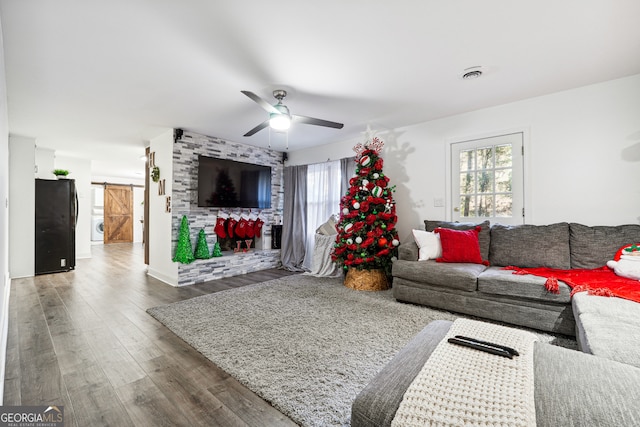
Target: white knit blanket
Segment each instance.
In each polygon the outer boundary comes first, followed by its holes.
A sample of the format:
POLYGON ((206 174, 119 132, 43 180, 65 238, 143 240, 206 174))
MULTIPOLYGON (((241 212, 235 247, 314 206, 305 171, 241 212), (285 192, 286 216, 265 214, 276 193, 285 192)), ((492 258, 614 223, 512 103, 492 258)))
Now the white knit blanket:
POLYGON ((537 337, 529 332, 487 323, 464 319, 456 319, 445 338, 440 342, 406 392, 392 423, 392 427, 419 426, 536 426, 535 415, 533 369, 533 347, 537 337), (512 359, 449 343, 447 339, 456 335, 461 335, 515 348, 520 354, 512 359))

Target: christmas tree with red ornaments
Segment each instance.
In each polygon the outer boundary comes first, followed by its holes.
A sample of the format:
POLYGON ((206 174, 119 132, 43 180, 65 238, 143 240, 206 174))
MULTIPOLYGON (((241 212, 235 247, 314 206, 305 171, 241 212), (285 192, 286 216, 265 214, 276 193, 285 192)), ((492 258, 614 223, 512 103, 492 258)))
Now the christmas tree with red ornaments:
POLYGON ((356 175, 350 179, 348 192, 342 197, 340 205, 341 209, 339 222, 336 227, 338 232, 332 257, 347 273, 350 269, 361 270, 381 270, 390 278, 392 259, 397 256, 399 241, 395 227, 397 220, 395 204, 393 198, 395 187, 389 185, 389 179, 383 172, 383 160, 379 155, 384 143, 376 137, 364 143, 356 145, 356 175))

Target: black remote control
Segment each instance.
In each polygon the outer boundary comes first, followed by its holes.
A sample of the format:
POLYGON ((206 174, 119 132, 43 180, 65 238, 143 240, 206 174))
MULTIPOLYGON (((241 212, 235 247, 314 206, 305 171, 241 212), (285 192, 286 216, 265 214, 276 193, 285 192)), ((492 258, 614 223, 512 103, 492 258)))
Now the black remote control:
POLYGON ((498 348, 458 338, 449 338, 448 341, 450 343, 467 347, 482 351, 493 354, 512 359, 513 355, 509 352, 503 349, 498 348))

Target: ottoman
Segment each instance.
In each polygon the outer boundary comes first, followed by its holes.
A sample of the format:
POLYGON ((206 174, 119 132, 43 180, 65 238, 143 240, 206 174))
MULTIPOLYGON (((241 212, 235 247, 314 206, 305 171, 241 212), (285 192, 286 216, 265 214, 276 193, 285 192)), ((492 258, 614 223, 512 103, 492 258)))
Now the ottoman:
MULTIPOLYGON (((562 426, 623 426, 640 425, 640 385, 640 368, 544 343, 536 342, 534 349, 535 400, 537 425, 553 427, 562 426)), ((352 406, 351 427, 375 427, 390 426, 405 392, 435 348, 446 334, 452 323, 448 321, 434 321, 428 325, 409 342, 378 374, 357 396, 352 406)))

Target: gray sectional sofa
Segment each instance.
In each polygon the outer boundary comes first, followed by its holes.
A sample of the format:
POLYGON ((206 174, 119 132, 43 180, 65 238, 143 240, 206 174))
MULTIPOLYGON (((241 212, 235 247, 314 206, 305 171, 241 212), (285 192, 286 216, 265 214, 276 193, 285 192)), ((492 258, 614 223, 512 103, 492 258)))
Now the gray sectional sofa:
MULTIPOLYGON (((399 256, 393 267, 393 293, 398 300, 421 304, 542 330, 575 335, 581 352, 537 342, 534 348, 534 375, 536 420, 537 426, 640 426, 640 357, 640 304, 629 300, 577 293, 571 299, 568 287, 560 282, 560 295, 545 295, 544 278, 512 275, 501 267, 508 265, 523 267, 549 266, 560 268, 596 268, 605 265, 619 248, 627 244, 640 242, 640 225, 606 226, 590 227, 573 223, 564 223, 541 226, 526 225, 512 227, 484 223, 479 237, 482 255, 491 261, 491 267, 473 264, 444 264, 433 261, 417 261, 417 246, 411 243, 402 245, 399 256)), ((361 392, 352 405, 351 427, 381 427, 390 425, 405 392, 432 352, 448 331, 451 325, 449 321, 436 321, 429 324, 405 346, 361 392)), ((424 221, 428 232, 438 226, 468 228, 474 225, 424 221)))
MULTIPOLYGON (((640 225, 602 226, 591 227, 575 223, 560 223, 548 225, 530 225, 508 226, 497 224, 491 225, 486 221, 480 224, 479 242, 482 257, 489 261, 490 265, 459 263, 439 263, 433 260, 418 261, 418 246, 413 242, 404 243, 400 246, 398 260, 393 263, 393 295, 398 301, 409 302, 532 328, 571 336, 577 333, 570 295, 571 289, 560 281, 559 294, 547 292, 544 286, 545 278, 529 275, 515 275, 503 267, 512 265, 519 267, 547 267, 564 269, 577 268, 599 268, 613 258, 617 250, 624 245, 640 241, 640 225)), ((438 227, 462 229, 471 229, 477 224, 444 222, 426 220, 425 227, 428 232, 438 227)))

